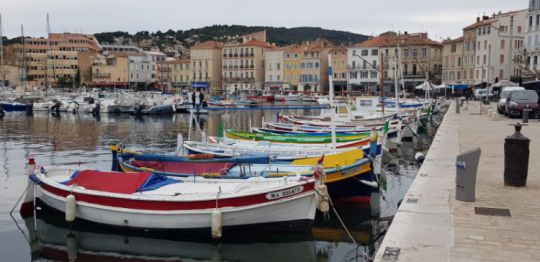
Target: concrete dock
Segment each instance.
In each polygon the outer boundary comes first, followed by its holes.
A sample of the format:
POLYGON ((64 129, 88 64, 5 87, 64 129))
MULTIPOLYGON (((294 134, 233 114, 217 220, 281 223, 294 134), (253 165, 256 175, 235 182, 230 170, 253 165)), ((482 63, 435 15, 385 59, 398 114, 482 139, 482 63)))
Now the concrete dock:
POLYGON ((503 117, 495 120, 491 117, 495 108, 493 103, 489 108, 491 112, 487 114, 486 107, 476 102, 470 102, 467 108, 462 108, 460 114, 456 114, 454 102, 450 107, 441 125, 423 164, 402 203, 375 257, 375 261, 540 261, 540 160, 540 123, 538 119, 530 120, 529 125, 522 128, 522 133, 531 139, 527 187, 519 188, 505 187, 503 178, 504 170, 504 138, 514 133, 514 124, 522 120, 503 117), (463 202, 455 200, 456 155, 477 147, 481 148, 482 152, 478 169, 476 188, 476 202, 463 202), (476 207, 508 209, 510 216, 495 216, 475 214, 476 207))

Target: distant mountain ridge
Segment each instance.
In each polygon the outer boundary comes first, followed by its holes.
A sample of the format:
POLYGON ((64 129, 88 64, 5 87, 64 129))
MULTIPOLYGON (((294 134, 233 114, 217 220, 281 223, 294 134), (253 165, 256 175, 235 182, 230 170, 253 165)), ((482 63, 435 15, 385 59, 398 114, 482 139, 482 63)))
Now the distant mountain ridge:
POLYGON ((141 31, 132 35, 126 32, 119 31, 115 32, 106 32, 94 34, 99 41, 108 43, 117 42, 118 38, 129 39, 136 43, 146 40, 154 39, 157 45, 174 42, 178 42, 187 47, 197 42, 201 42, 209 40, 223 40, 237 36, 248 34, 260 31, 266 31, 268 42, 281 46, 293 44, 299 44, 306 41, 312 41, 318 38, 324 38, 337 45, 351 45, 366 40, 369 36, 350 32, 325 29, 318 27, 300 27, 290 28, 280 27, 258 26, 226 25, 213 25, 184 31, 180 30, 175 31, 171 29, 165 32, 159 31, 155 32, 141 31))

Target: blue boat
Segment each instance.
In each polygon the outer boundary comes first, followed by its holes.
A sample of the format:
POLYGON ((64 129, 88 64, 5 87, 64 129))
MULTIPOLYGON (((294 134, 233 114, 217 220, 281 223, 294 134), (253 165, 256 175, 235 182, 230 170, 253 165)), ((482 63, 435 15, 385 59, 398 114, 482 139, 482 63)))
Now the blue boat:
POLYGON ((16 111, 26 111, 29 107, 30 105, 25 104, 17 102, 10 102, 2 101, 4 102, 0 102, 0 107, 4 109, 3 110, 7 112, 16 111))

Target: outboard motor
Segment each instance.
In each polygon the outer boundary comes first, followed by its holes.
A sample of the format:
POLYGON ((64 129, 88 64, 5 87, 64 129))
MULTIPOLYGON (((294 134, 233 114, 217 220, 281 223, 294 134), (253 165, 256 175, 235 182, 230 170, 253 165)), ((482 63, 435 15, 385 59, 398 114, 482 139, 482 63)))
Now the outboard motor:
POLYGON ((92 115, 94 115, 95 116, 100 114, 100 103, 98 102, 97 101, 94 105, 93 109, 92 110, 92 115))
POLYGON ((33 113, 33 105, 32 103, 28 103, 27 105, 26 103, 26 107, 25 109, 26 115, 32 115, 33 113))
POLYGON ((423 163, 425 159, 425 155, 423 153, 419 152, 417 152, 414 157, 414 158, 417 163, 417 164, 422 165, 422 163, 423 163))
POLYGON ((51 108, 51 112, 55 113, 55 114, 59 115, 60 111, 61 103, 59 100, 55 100, 54 104, 51 108))

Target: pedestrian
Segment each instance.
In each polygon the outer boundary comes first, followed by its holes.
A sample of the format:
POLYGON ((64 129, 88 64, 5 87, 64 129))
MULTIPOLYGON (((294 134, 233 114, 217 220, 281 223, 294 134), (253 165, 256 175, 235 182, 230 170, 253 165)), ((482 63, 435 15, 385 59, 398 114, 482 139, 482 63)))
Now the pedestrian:
POLYGON ((192 95, 192 103, 194 109, 195 107, 198 111, 199 110, 201 106, 204 99, 204 96, 198 87, 197 89, 192 95))

